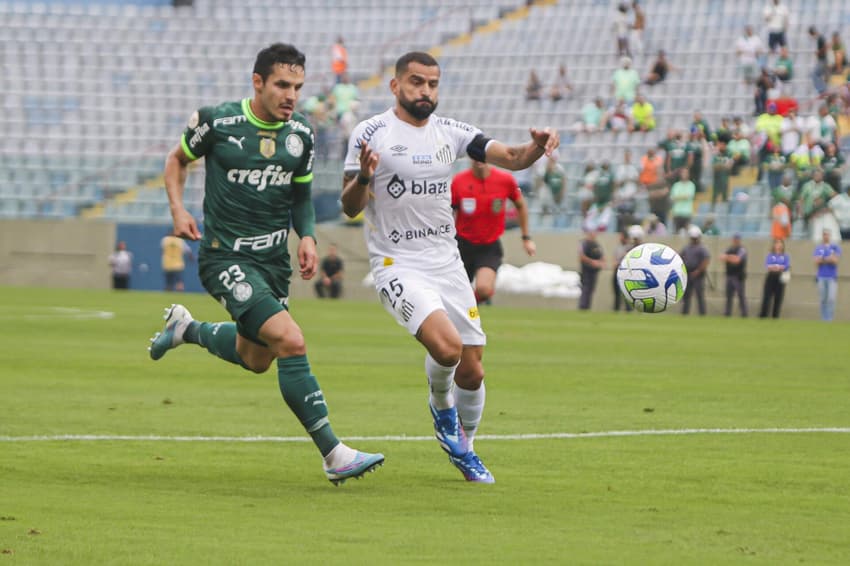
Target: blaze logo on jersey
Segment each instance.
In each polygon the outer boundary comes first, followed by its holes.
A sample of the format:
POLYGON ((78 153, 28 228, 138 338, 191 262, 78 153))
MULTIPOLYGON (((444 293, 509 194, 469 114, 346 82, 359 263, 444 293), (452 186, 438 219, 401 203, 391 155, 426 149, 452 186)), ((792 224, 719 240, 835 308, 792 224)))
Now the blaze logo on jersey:
POLYGON ((406 187, 404 181, 399 178, 398 175, 394 175, 387 187, 388 192, 393 198, 397 199, 403 195, 406 191, 406 187))
POLYGON ((409 186, 411 195, 419 196, 420 195, 429 195, 434 196, 447 194, 449 190, 448 182, 444 180, 438 181, 431 181, 426 179, 406 181, 402 179, 396 174, 392 178, 387 186, 387 191, 393 198, 398 199, 406 192, 409 186))

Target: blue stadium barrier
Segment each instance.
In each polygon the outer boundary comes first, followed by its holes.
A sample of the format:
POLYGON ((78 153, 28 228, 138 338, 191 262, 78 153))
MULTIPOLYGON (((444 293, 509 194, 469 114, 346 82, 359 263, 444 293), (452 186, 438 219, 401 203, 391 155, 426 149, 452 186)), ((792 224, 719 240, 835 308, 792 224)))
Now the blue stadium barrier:
MULTIPOLYGON (((144 224, 122 223, 117 225, 116 241, 125 241, 128 249, 134 255, 134 268, 131 277, 131 289, 137 290, 160 291, 164 289, 164 277, 161 267, 161 253, 160 244, 161 240, 171 228, 171 224, 144 224)), ((197 273, 197 264, 198 242, 188 242, 196 261, 187 263, 183 278, 186 292, 206 292, 203 288, 197 273)))

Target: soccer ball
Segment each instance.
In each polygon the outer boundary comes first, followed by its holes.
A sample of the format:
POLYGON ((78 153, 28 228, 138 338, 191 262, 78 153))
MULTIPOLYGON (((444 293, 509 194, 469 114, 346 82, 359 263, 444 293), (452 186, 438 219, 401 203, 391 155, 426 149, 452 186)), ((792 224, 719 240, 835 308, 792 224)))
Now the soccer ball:
POLYGON ((628 252, 619 265, 617 271, 617 279, 618 287, 628 303, 638 311, 652 313, 662 312, 682 298, 687 284, 687 271, 681 258, 676 251, 665 245, 657 243, 646 243, 637 246, 628 252))

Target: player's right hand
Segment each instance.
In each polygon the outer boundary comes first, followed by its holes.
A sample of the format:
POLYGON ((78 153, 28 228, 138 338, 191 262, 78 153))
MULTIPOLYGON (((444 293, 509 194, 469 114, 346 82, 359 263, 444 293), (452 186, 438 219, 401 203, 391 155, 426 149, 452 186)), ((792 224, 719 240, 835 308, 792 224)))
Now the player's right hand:
POLYGON ((201 239, 201 234, 193 217, 187 210, 184 209, 173 213, 174 235, 183 238, 196 241, 201 239))
POLYGON ((359 158, 361 175, 370 178, 373 176, 378 164, 379 158, 378 154, 374 152, 369 148, 368 143, 364 142, 361 147, 359 158))

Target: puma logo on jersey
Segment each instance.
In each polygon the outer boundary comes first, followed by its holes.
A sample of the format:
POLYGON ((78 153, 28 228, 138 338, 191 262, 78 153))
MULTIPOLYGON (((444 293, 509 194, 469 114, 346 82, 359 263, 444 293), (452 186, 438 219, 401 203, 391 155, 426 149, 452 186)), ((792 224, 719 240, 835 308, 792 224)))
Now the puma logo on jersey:
POLYGON ((243 148, 242 144, 245 139, 245 136, 242 137, 238 139, 233 136, 229 136, 227 141, 236 145, 241 149, 243 149, 243 148))

